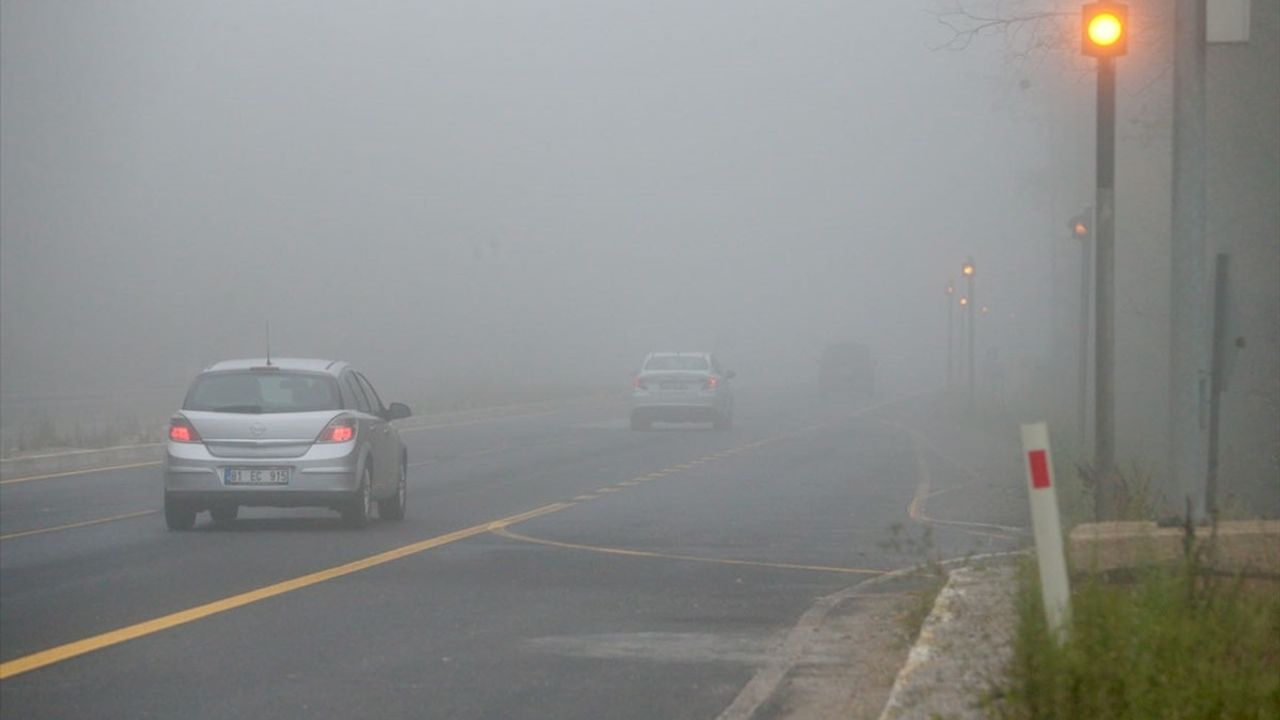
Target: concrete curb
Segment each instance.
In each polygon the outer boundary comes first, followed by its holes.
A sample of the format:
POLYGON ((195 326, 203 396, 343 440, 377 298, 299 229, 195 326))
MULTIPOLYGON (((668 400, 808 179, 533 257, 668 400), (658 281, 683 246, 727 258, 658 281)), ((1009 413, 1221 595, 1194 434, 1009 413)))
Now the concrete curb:
POLYGON ((1003 676, 1012 652, 1012 644, 1016 626, 1016 568, 1010 565, 994 567, 964 567, 951 572, 896 679, 879 720, 929 720, 942 717, 951 720, 978 720, 988 715, 981 705, 984 694, 1003 676))

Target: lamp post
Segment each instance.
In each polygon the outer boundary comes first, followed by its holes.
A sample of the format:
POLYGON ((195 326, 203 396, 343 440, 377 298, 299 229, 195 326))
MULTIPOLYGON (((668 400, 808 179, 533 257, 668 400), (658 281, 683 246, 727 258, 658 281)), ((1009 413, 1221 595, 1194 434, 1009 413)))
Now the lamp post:
POLYGON ((953 352, 954 330, 954 300, 955 286, 950 282, 947 283, 945 295, 947 310, 947 354, 946 377, 946 384, 948 388, 952 387, 954 380, 954 367, 953 352))
POLYGON ((974 410, 975 402, 975 337, 976 315, 973 310, 976 304, 975 289, 975 279, 976 269, 972 258, 970 257, 963 263, 961 272, 967 281, 968 339, 968 366, 967 370, 968 378, 968 399, 970 411, 974 410))
POLYGON ((1092 262, 1092 209, 1086 209, 1069 221, 1068 226, 1073 238, 1080 242, 1082 257, 1081 261, 1080 294, 1080 314, 1078 322, 1077 413, 1077 425, 1079 436, 1079 443, 1082 450, 1088 449, 1088 402, 1089 318, 1091 291, 1090 282, 1090 274, 1092 262))
POLYGON ((1095 438, 1094 471, 1096 475, 1097 501, 1096 510, 1101 520, 1110 514, 1110 486, 1114 465, 1114 254, 1115 206, 1114 162, 1115 158, 1116 58, 1128 53, 1127 5, 1107 2, 1085 4, 1082 9, 1082 53, 1097 59, 1096 157, 1095 312, 1095 438))

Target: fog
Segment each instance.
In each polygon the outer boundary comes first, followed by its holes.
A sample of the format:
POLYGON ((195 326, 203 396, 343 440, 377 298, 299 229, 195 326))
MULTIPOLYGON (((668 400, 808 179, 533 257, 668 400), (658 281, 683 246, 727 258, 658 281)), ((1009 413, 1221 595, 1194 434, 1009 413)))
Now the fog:
POLYGON ((943 288, 966 255, 977 257, 994 318, 984 343, 1035 353, 1044 331, 1029 319, 1044 308, 1049 216, 1030 194, 1046 171, 1045 130, 1029 113, 998 42, 935 52, 949 38, 921 2, 804 2, 158 2, 54 3, 4 1, 0 30, 0 392, 9 404, 42 398, 161 391, 176 404, 190 376, 212 360, 264 354, 268 321, 276 355, 338 357, 358 363, 388 397, 417 397, 431 383, 579 384, 622 389, 646 352, 657 349, 715 350, 747 385, 812 379, 822 345, 847 339, 870 343, 888 370, 922 384, 942 382, 946 331, 943 288))

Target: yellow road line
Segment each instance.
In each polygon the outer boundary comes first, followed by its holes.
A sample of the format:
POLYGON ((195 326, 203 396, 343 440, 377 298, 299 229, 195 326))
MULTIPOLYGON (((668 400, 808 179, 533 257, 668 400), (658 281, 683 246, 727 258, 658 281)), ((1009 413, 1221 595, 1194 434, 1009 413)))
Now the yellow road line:
POLYGON ((21 477, 4 480, 0 480, 0 485, 14 484, 38 480, 72 476, 92 473, 159 465, 162 461, 150 461, 139 463, 111 466, 88 468, 80 470, 21 477))
POLYGON ((607 487, 601 488, 596 490, 595 492, 610 493, 620 492, 620 489, 613 487, 607 487))
POLYGON ((554 547, 625 556, 718 564, 761 567, 779 569, 815 571, 846 574, 883 575, 889 571, 859 568, 768 562, 681 555, 618 548, 584 545, 537 538, 513 532, 506 527, 491 529, 493 534, 512 540, 554 547))
POLYGON ((41 534, 84 527, 155 514, 161 511, 153 509, 75 523, 21 532, 0 535, 0 541, 41 534))
POLYGON ((923 438, 908 428, 898 426, 909 434, 913 441, 913 450, 917 463, 920 481, 907 509, 908 517, 917 523, 946 526, 961 532, 1004 540, 1014 540, 1009 536, 1019 534, 1024 531, 1020 528, 986 523, 964 521, 942 520, 929 516, 925 510, 925 504, 930 498, 947 493, 965 489, 967 485, 935 490, 931 490, 931 479, 926 458, 921 450, 924 443, 923 438))
POLYGON ((401 547, 352 562, 232 596, 226 598, 8 661, 0 664, 0 680, 4 680, 30 671, 211 616, 406 557, 488 532, 499 531, 511 525, 571 507, 570 503, 554 503, 530 511, 495 521, 484 523, 401 547))
POLYGON ((584 495, 579 495, 573 498, 573 500, 578 501, 583 501, 596 499, 600 496, 589 494, 582 494, 584 495))

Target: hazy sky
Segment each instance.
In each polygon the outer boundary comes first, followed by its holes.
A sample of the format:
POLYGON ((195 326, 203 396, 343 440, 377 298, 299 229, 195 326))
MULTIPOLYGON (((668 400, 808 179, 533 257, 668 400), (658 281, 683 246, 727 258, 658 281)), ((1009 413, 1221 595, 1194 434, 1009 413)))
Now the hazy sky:
POLYGON ((941 352, 942 286, 967 253, 977 256, 994 302, 1010 308, 1036 301, 1042 251, 1029 239, 1049 222, 1034 206, 1045 132, 1027 113, 993 42, 960 53, 930 51, 946 39, 922 3, 689 1, 491 2, 62 2, 3 0, 0 9, 0 391, 9 396, 183 385, 199 366, 219 358, 261 354, 269 318, 277 354, 335 356, 359 362, 381 384, 403 389, 469 368, 504 378, 623 378, 650 348, 718 349, 732 366, 764 368, 793 353, 808 373, 823 342, 869 338, 887 358, 941 352))

